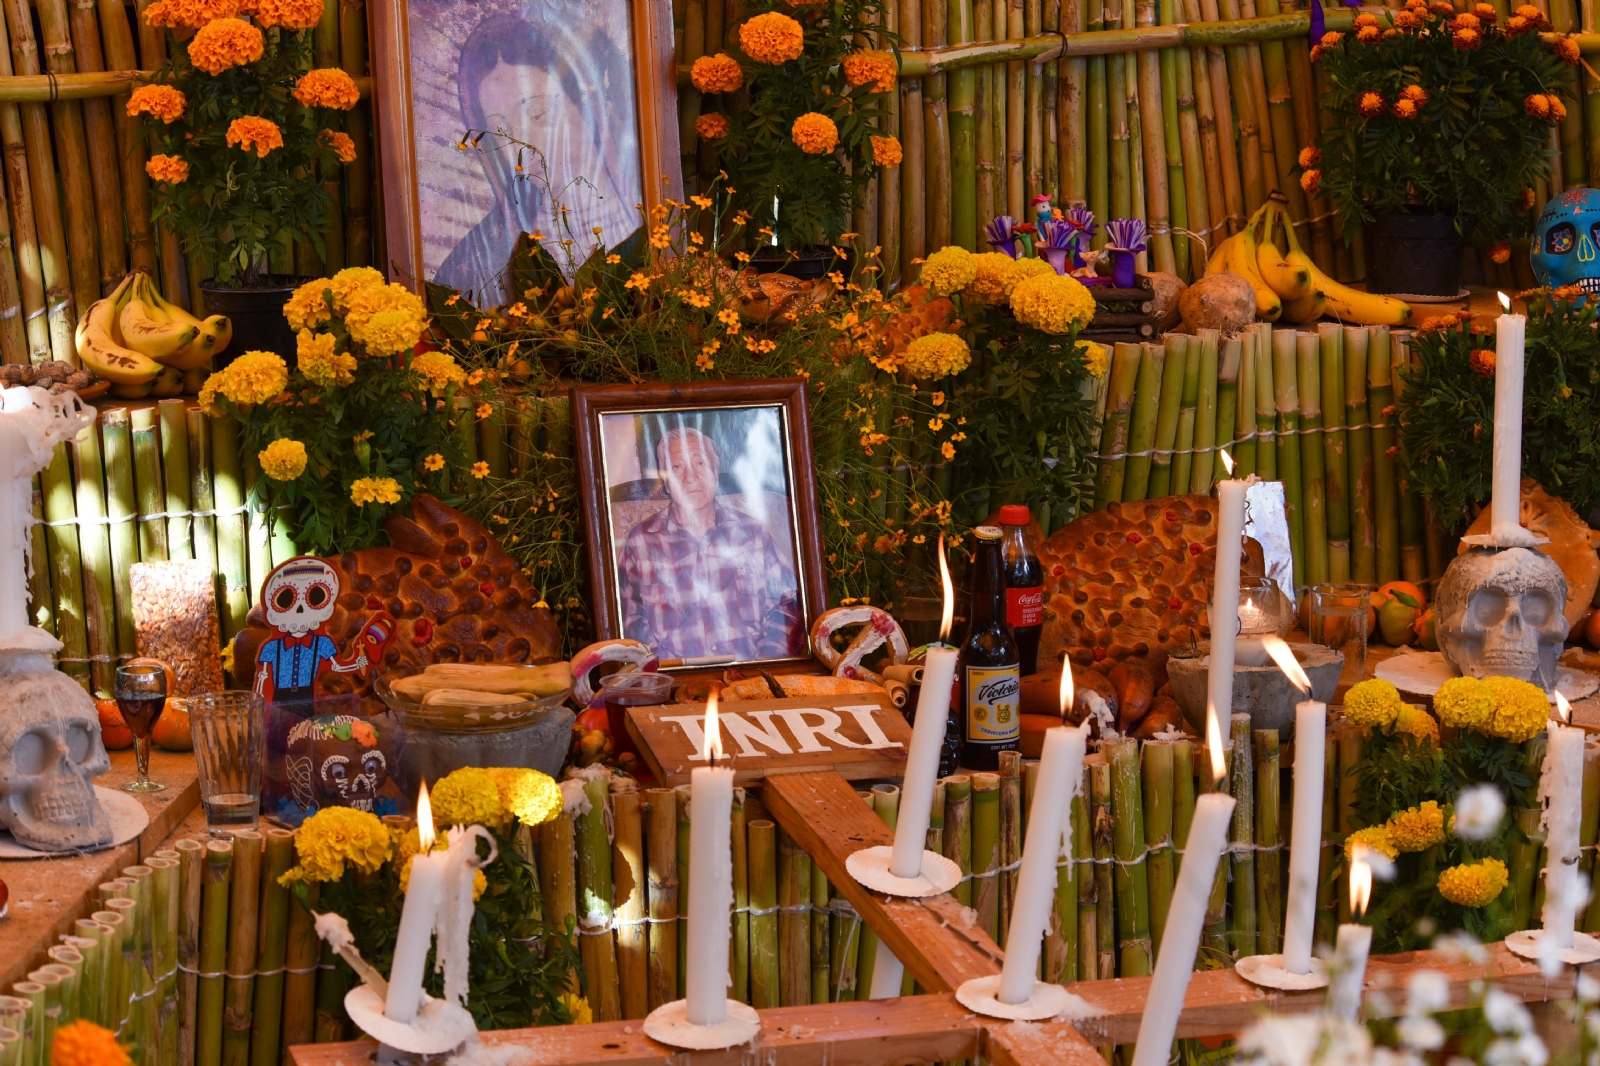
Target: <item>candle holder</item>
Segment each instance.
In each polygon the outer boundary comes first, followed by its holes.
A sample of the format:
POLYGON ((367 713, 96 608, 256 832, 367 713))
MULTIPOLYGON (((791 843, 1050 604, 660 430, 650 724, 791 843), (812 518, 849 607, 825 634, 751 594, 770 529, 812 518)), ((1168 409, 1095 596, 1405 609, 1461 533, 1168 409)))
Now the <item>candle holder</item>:
POLYGON ((377 1040, 381 1045, 414 1055, 437 1055, 453 1051, 477 1034, 477 1029, 471 1014, 458 1004, 446 999, 427 997, 411 1023, 401 1023, 386 1016, 384 997, 374 988, 364 982, 347 993, 344 1003, 348 1016, 363 1032, 377 1040))
POLYGON ((1293 973, 1283 968, 1283 956, 1278 954, 1241 957, 1235 965, 1238 975, 1256 986, 1280 990, 1310 990, 1327 987, 1329 983, 1329 976, 1322 960, 1311 958, 1309 972, 1302 974, 1293 973))
MULTIPOLYGON (((1576 966, 1600 962, 1600 939, 1582 932, 1574 932, 1572 945, 1559 951, 1558 959, 1564 964, 1576 966)), ((1541 961, 1540 950, 1546 931, 1541 929, 1528 929, 1509 934, 1505 939, 1506 948, 1519 957, 1536 962, 1541 961)))
POLYGON ((921 873, 915 878, 900 878, 889 871, 893 848, 888 845, 879 845, 854 852, 846 860, 847 872, 863 887, 888 895, 909 898, 920 898, 949 893, 961 880, 960 868, 954 861, 926 849, 922 853, 921 873))
POLYGON ((688 1050, 721 1050, 750 1042, 760 1030, 760 1019, 756 1010, 746 1004, 730 999, 726 1001, 725 1014, 720 1022, 705 1024, 691 1022, 687 1016, 687 999, 680 999, 662 1005, 650 1013, 643 1022, 643 1033, 657 1042, 688 1050))
POLYGON ((998 999, 1002 975, 996 974, 970 979, 956 989, 955 996, 960 1004, 977 1014, 1006 1020, 1037 1021, 1048 1019, 1075 1021, 1100 1015, 1104 1012, 1059 984, 1035 981, 1029 1000, 1018 1004, 1010 1004, 998 999))

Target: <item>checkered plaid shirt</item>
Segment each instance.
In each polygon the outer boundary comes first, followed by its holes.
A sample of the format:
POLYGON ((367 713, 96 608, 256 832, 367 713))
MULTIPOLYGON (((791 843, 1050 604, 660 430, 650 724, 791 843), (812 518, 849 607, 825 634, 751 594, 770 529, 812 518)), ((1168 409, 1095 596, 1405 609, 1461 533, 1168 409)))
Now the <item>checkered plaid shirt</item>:
POLYGON ((624 636, 649 644, 663 658, 732 654, 742 661, 805 655, 807 644, 794 575, 780 557, 775 543, 760 522, 739 511, 714 504, 714 524, 700 541, 676 522, 670 506, 635 525, 625 538, 619 556, 619 582, 624 636))

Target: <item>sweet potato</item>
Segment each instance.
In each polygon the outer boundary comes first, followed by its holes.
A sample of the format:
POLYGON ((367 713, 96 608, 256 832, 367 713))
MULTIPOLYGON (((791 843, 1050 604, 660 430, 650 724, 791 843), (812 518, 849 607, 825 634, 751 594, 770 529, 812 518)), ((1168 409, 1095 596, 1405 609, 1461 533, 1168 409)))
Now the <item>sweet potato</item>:
MULTIPOLYGON (((1020 708, 1022 714, 1048 716, 1060 719, 1060 669, 1047 669, 1023 678, 1021 683, 1020 708)), ((1107 704, 1113 713, 1117 713, 1119 702, 1116 690, 1109 680, 1094 669, 1074 666, 1073 671, 1075 694, 1073 707, 1068 717, 1072 723, 1081 722, 1087 712, 1084 698, 1086 692, 1096 692, 1107 704)))
POLYGON ((1110 672, 1108 679, 1115 689, 1119 700, 1118 721, 1120 729, 1125 733, 1131 732, 1150 710, 1157 685, 1153 672, 1146 663, 1131 660, 1118 663, 1110 672))
POLYGON ((1181 729, 1184 721, 1181 708, 1171 696, 1159 695, 1154 698, 1148 711, 1133 731, 1133 736, 1142 739, 1149 739, 1166 729, 1181 729))

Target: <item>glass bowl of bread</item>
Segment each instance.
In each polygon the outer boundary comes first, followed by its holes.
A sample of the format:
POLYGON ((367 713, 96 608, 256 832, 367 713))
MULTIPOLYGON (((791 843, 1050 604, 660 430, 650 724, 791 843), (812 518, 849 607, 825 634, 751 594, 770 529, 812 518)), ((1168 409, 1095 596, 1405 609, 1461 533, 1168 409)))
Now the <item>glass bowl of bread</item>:
POLYGON ((374 690, 387 707, 404 716, 408 728, 439 732, 500 732, 531 725, 562 705, 573 689, 570 663, 563 661, 545 665, 473 663, 436 663, 418 672, 390 670, 375 681, 374 690))

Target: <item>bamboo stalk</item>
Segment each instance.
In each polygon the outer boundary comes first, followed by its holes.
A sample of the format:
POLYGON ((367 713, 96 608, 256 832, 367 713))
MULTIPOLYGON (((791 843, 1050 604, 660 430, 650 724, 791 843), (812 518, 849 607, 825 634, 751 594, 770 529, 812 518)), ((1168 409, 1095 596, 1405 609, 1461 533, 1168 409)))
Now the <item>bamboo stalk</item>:
MULTIPOLYGON (((1355 798, 1359 783, 1357 771, 1363 749, 1363 730, 1346 720, 1339 725, 1337 733, 1341 774, 1338 780, 1336 818, 1339 832, 1347 834, 1357 828, 1355 812, 1355 798)), ((1342 876, 1338 896, 1339 920, 1346 921, 1350 913, 1349 873, 1347 869, 1342 876)))
POLYGON ((1345 384, 1347 458, 1350 499, 1351 551, 1351 576, 1354 581, 1370 585, 1378 584, 1375 505, 1375 489, 1372 433, 1368 419, 1369 330, 1365 327, 1347 326, 1343 337, 1345 384))
MULTIPOLYGON (((1583 815, 1580 824, 1580 847, 1590 847, 1593 842, 1600 839, 1600 748, 1585 746, 1582 786, 1583 815)), ((1593 926, 1600 923, 1600 908, 1593 906, 1591 902, 1579 916, 1579 928, 1586 932, 1591 932, 1593 926)), ((1580 879, 1592 879, 1595 864, 1592 852, 1580 851, 1579 870, 1580 879)))
POLYGON ((1300 425, 1300 403, 1297 366, 1297 335, 1290 330, 1274 331, 1272 338, 1273 398, 1277 415, 1275 446, 1278 474, 1285 487, 1286 509, 1296 585, 1309 584, 1306 571, 1305 503, 1303 494, 1300 425))
MULTIPOLYGON (((1176 154, 1176 149, 1169 149, 1161 56, 1151 52, 1140 52, 1136 58, 1139 113, 1141 128, 1147 211, 1150 231, 1149 256, 1151 267, 1157 271, 1177 273, 1177 266, 1171 232, 1173 222, 1173 199, 1183 194, 1180 158, 1175 160, 1180 170, 1175 184, 1169 167, 1176 154)), ((1154 27, 1156 22, 1156 0, 1138 0, 1134 7, 1138 26, 1154 27)), ((1176 100, 1173 96, 1173 116, 1175 121, 1176 100)))
MULTIPOLYGON (((156 274, 160 268, 151 220, 149 180, 144 168, 145 153, 139 131, 139 118, 126 114, 126 91, 133 87, 124 82, 123 91, 112 95, 110 105, 120 177, 121 201, 127 222, 127 245, 132 267, 156 274)), ((105 64, 119 75, 138 66, 133 36, 125 6, 118 0, 97 0, 98 18, 105 64)), ((183 294, 170 294, 175 299, 183 294)))
POLYGON ((733 957, 730 971, 733 981, 730 997, 744 1003, 749 1004, 749 883, 746 820, 746 790, 736 787, 731 814, 731 854, 733 866, 734 900, 733 928, 730 949, 733 957))
MULTIPOLYGON (((899 276, 906 281, 917 276, 914 263, 927 255, 926 234, 926 154, 923 141, 922 101, 923 85, 921 79, 907 72, 897 82, 903 158, 900 173, 901 196, 900 209, 900 259, 896 266, 899 276)), ((913 43, 921 42, 921 9, 919 0, 897 0, 900 34, 903 40, 913 43)))
POLYGON ((1095 921, 1095 970, 1087 979, 1107 979, 1117 976, 1117 919, 1112 867, 1114 863, 1113 838, 1113 793, 1110 754, 1102 751, 1085 758, 1085 772, 1088 776, 1091 805, 1089 816, 1093 836, 1095 921))
POLYGON ((1276 729, 1254 730, 1253 744, 1256 780, 1255 841, 1256 846, 1257 910, 1260 952, 1270 954, 1281 952, 1284 916, 1280 822, 1281 785, 1280 778, 1279 734, 1276 729))
MULTIPOLYGON (((573 814, 564 810, 549 821, 541 825, 538 844, 538 866, 542 899, 548 923, 556 930, 569 934, 576 929, 578 917, 577 898, 575 826, 573 814)), ((569 992, 576 994, 579 990, 577 972, 570 974, 569 992)), ((671 805, 670 816, 675 836, 676 802, 671 805)), ((670 989, 664 1002, 676 998, 675 983, 670 989)), ((671 865, 675 875, 676 866, 675 857, 664 860, 671 865)), ((675 951, 672 960, 672 974, 676 972, 675 951)), ((676 939, 675 926, 672 935, 676 939)))
POLYGON ((154 406, 136 407, 130 411, 134 465, 134 477, 139 518, 138 525, 141 561, 166 561, 168 557, 167 525, 162 519, 145 517, 162 514, 165 510, 165 501, 161 480, 158 411, 154 406))
POLYGON ((235 839, 207 841, 203 874, 201 931, 199 945, 200 976, 198 980, 196 1038, 194 1060, 197 1066, 220 1066, 223 1053, 224 981, 221 975, 228 964, 228 936, 230 909, 230 875, 234 861, 235 839))
MULTIPOLYGON (((282 1041, 284 1049, 314 1041, 316 1004, 315 997, 320 948, 320 942, 315 932, 313 912, 319 901, 319 885, 307 884, 307 901, 305 905, 291 892, 289 904, 286 961, 288 971, 286 975, 282 1041)), ((290 1066, 285 1055, 285 1066, 290 1066)))
MULTIPOLYGON (((10 222, 17 255, 16 265, 20 300, 29 361, 36 363, 53 357, 52 338, 47 320, 46 286, 34 210, 28 153, 21 111, 14 103, 0 104, 0 141, 4 144, 6 184, 10 198, 10 222)), ((14 74, 5 20, 0 20, 0 76, 10 77, 14 74)))
MULTIPOLYGON (((856 998, 865 1000, 870 997, 877 955, 880 943, 876 933, 869 924, 864 922, 859 926, 860 948, 857 956, 856 977, 856 998)), ((868 808, 876 813, 876 794, 871 791, 858 791, 857 794, 868 808)))
POLYGON ((688 940, 687 923, 687 902, 689 898, 689 889, 692 827, 690 821, 690 792, 686 786, 680 786, 675 789, 677 804, 676 851, 680 904, 678 922, 677 960, 674 974, 678 998, 685 996, 686 961, 688 940))
POLYGON ((1133 407, 1135 390, 1143 354, 1140 345, 1117 341, 1109 372, 1109 388, 1100 446, 1100 463, 1095 509, 1100 511, 1110 502, 1122 499, 1124 486, 1130 415, 1133 407))
MULTIPOLYGON (((951 242, 970 251, 978 249, 980 227, 986 219, 979 219, 977 142, 978 135, 976 110, 979 72, 973 69, 965 69, 949 74, 948 85, 951 200, 951 242)), ((974 0, 948 0, 948 41, 953 45, 971 43, 976 36, 974 0)))
POLYGON ((831 961, 829 897, 830 887, 827 876, 818 864, 811 863, 810 905, 812 910, 809 916, 810 926, 810 1003, 830 1003, 830 965, 831 961))
POLYGON ((1277 480, 1278 476, 1275 422, 1275 402, 1272 348, 1272 330, 1269 324, 1258 323, 1253 331, 1255 336, 1254 381, 1254 398, 1241 390, 1242 424, 1254 424, 1256 435, 1256 472, 1264 480, 1277 480))
POLYGON ((128 995, 124 979, 123 949, 126 936, 124 917, 120 911, 103 910, 91 912, 91 919, 103 928, 101 953, 104 982, 101 995, 101 1017, 103 1026, 116 1032, 120 1027, 128 995))
POLYGON ((158 402, 159 435, 162 463, 162 481, 165 491, 168 557, 177 560, 194 558, 191 530, 190 461, 187 430, 186 401, 179 399, 164 399, 158 402))
POLYGON ((249 586, 253 593, 262 588, 273 565, 271 537, 267 521, 266 504, 256 489, 262 475, 257 456, 246 454, 241 457, 244 498, 248 507, 245 513, 249 578, 249 586))
POLYGON ((1342 773, 1353 768, 1343 767, 1337 731, 1330 729, 1325 737, 1325 752, 1321 847, 1319 851, 1319 864, 1316 923, 1316 938, 1319 942, 1332 943, 1336 936, 1336 923, 1338 907, 1335 897, 1337 889, 1333 868, 1340 858, 1339 844, 1334 843, 1337 832, 1337 800, 1342 773))
POLYGON ((84 958, 83 980, 80 986, 79 1017, 103 1025, 103 1006, 106 978, 105 954, 102 943, 108 932, 101 924, 86 918, 73 921, 74 934, 62 941, 75 947, 84 958))
POLYGON ((1144 837, 1149 850, 1147 862, 1148 900, 1152 963, 1158 955, 1175 884, 1176 858, 1173 844, 1174 786, 1174 743, 1170 741, 1146 741, 1143 746, 1140 766, 1143 792, 1144 837))
POLYGON ((1170 333, 1163 338, 1162 367, 1159 402, 1156 410, 1153 444, 1154 449, 1148 491, 1148 498, 1159 498, 1171 494, 1173 479, 1173 451, 1177 437, 1187 361, 1187 339, 1180 334, 1170 333))
POLYGON ((1183 368, 1183 381, 1179 409, 1170 492, 1180 494, 1188 491, 1192 481, 1200 370, 1201 345, 1198 338, 1169 333, 1163 340, 1171 346, 1167 358, 1181 361, 1183 368))
POLYGON ((1189 490, 1192 494, 1209 495, 1217 461, 1215 453, 1219 442, 1219 333, 1215 330, 1203 329, 1198 332, 1200 355, 1198 375, 1198 392, 1193 449, 1195 455, 1189 490))
POLYGON ((84 661, 89 653, 82 578, 80 566, 81 558, 74 489, 67 446, 59 443, 53 450, 51 462, 40 474, 44 516, 48 524, 46 529, 55 602, 56 635, 63 645, 61 658, 81 660, 76 663, 63 663, 60 669, 82 680, 90 674, 84 661))
POLYGON ((1322 446, 1324 461, 1326 522, 1329 545, 1329 580, 1342 584, 1351 580, 1351 527, 1350 470, 1348 464, 1345 419, 1344 329, 1335 322, 1318 325, 1321 353, 1321 406, 1323 422, 1322 446))
MULTIPOLYGON (((1403 468, 1397 472, 1397 487, 1399 495, 1399 538, 1402 577, 1419 585, 1426 578, 1425 547, 1425 531, 1421 497, 1404 476, 1403 468)), ((1391 374, 1396 404, 1402 400, 1406 382, 1406 368, 1409 362, 1409 342, 1412 335, 1409 331, 1391 334, 1391 374)))
MULTIPOLYGON (((947 74, 932 74, 923 79, 922 100, 924 163, 926 171, 926 218, 928 249, 933 250, 951 244, 951 193, 950 134, 947 113, 947 74)), ((921 29, 923 46, 940 47, 946 43, 948 23, 946 0, 921 0, 921 29)))
POLYGON ((644 850, 639 796, 636 782, 627 778, 616 778, 610 784, 613 821, 613 845, 612 866, 616 883, 616 946, 619 971, 621 1015, 628 1019, 644 1018, 649 1012, 648 939, 646 915, 644 850))
MULTIPOLYGON (((1233 714, 1230 733, 1232 748, 1229 783, 1229 791, 1236 801, 1230 839, 1232 844, 1249 845, 1255 844, 1254 760, 1252 756, 1251 718, 1248 714, 1233 714)), ((1247 847, 1233 853, 1231 863, 1231 898, 1230 945, 1237 957, 1258 954, 1259 918, 1256 899, 1256 853, 1247 847)))
MULTIPOLYGON (((18 266, 11 254, 12 248, 20 249, 13 240, 13 228, 4 190, 0 187, 0 363, 25 365, 32 362, 25 324, 26 320, 19 285, 18 266)), ((9 122, 5 113, 9 110, 14 115, 14 109, 0 104, 0 136, 9 122)), ((31 233, 31 218, 27 224, 31 233)), ((34 249, 35 261, 38 252, 34 249)))
POLYGON ((610 777, 608 771, 589 775, 583 779, 583 789, 590 806, 589 812, 576 814, 574 829, 576 846, 579 940, 587 983, 587 996, 596 1021, 615 1021, 621 1018, 620 988, 616 944, 611 926, 614 912, 614 881, 607 825, 610 777))
POLYGON ((750 1005, 758 1009, 780 1006, 781 1002, 778 936, 778 877, 776 824, 768 820, 761 819, 747 822, 750 880, 750 1005))
MULTIPOLYGON (((1125 502, 1142 500, 1154 495, 1166 494, 1151 492, 1152 452, 1157 447, 1158 425, 1157 411, 1161 407, 1165 373, 1165 348, 1161 345, 1147 342, 1138 346, 1140 357, 1127 448, 1129 452, 1120 499, 1125 502)), ((1172 427, 1176 431, 1176 412, 1174 404, 1172 427)))
MULTIPOLYGON (((29 972, 27 976, 29 982, 42 987, 42 1022, 38 1029, 38 1048, 41 1066, 52 1061, 54 1035, 60 1027, 60 1013, 62 976, 43 967, 29 972)), ((135 1054, 135 1062, 140 1066, 147 1066, 143 1055, 135 1054)))
POLYGON ((215 517, 200 514, 214 511, 215 505, 211 451, 211 437, 207 424, 207 416, 196 406, 187 406, 184 411, 184 428, 188 442, 190 498, 192 508, 198 515, 192 519, 194 557, 207 565, 214 574, 218 567, 215 517))
POLYGON ((810 1004, 810 945, 811 859, 780 825, 777 836, 777 879, 779 990, 781 1006, 810 1004))
POLYGON ((248 584, 243 486, 239 450, 238 425, 230 418, 209 418, 213 467, 219 576, 219 614, 225 641, 244 627, 254 590, 248 584))
POLYGON ((222 1059, 224 1066, 249 1066, 253 1016, 253 998, 261 911, 260 892, 263 834, 254 830, 241 830, 233 834, 232 883, 224 1008, 222 1059))
MULTIPOLYGON (((1064 57, 1058 63, 1058 120, 1059 184, 1066 202, 1088 202, 1087 162, 1084 147, 1086 123, 1085 102, 1086 63, 1082 58, 1064 57)), ((1062 34, 1081 33, 1084 27, 1083 0, 1061 0, 1058 27, 1062 34)))
POLYGON ((965 907, 973 904, 973 871, 972 798, 973 784, 972 775, 959 774, 944 778, 944 855, 958 865, 962 878, 951 894, 965 907))
POLYGON ((179 1051, 179 1023, 180 1011, 178 958, 181 903, 178 859, 155 854, 145 862, 154 870, 151 879, 154 883, 155 944, 154 967, 156 999, 152 1005, 155 1014, 156 1032, 160 1035, 157 1044, 157 1062, 176 1063, 179 1051))
POLYGON ((1128 218, 1134 215, 1131 135, 1126 72, 1127 61, 1130 57, 1120 54, 1111 54, 1106 60, 1106 93, 1110 141, 1109 157, 1110 165, 1110 218, 1128 218))
MULTIPOLYGON (((1008 214, 1025 219, 1027 194, 1025 182, 1024 143, 1027 106, 1024 63, 1013 60, 1006 68, 1004 155, 1006 167, 1006 202, 1008 214)), ((1004 17, 1007 39, 1018 40, 1024 38, 1023 0, 996 0, 995 11, 997 28, 1004 17)))
POLYGON ((34 477, 29 503, 33 524, 30 533, 30 549, 34 563, 28 576, 29 588, 29 620, 53 635, 56 629, 54 602, 51 585, 51 574, 54 568, 50 565, 43 504, 43 495, 40 478, 34 477))
POLYGON ((1000 782, 998 774, 979 772, 970 775, 972 794, 972 870, 975 889, 973 906, 976 911, 978 925, 993 938, 998 937, 999 901, 1000 894, 997 874, 1001 863, 1000 838, 1000 782))
MULTIPOLYGON (((1055 196, 1055 185, 1045 185, 1045 152, 1046 124, 1050 117, 1046 109, 1045 80, 1043 67, 1037 64, 1024 64, 1025 90, 1025 108, 1027 116, 1025 158, 1026 195, 1030 203, 1033 197, 1042 193, 1055 196)), ((1044 7, 1042 0, 1024 0, 1024 33, 1030 37, 1038 35, 1043 29, 1044 7)))
POLYGON ((1103 742, 1102 752, 1109 748, 1112 796, 1114 873, 1119 954, 1118 976, 1141 976, 1150 974, 1154 955, 1151 938, 1150 904, 1139 744, 1134 738, 1103 742))
POLYGON ((1078 975, 1079 887, 1082 875, 1075 859, 1080 843, 1076 829, 1075 811, 1083 803, 1081 794, 1070 797, 1065 829, 1069 834, 1068 845, 1057 862, 1057 879, 1051 921, 1046 931, 1042 971, 1042 978, 1048 982, 1059 983, 1076 980, 1078 975))
POLYGON ((1300 402, 1300 436, 1301 470, 1303 480, 1304 580, 1309 586, 1330 581, 1330 553, 1325 488, 1325 452, 1322 441, 1324 417, 1321 399, 1322 359, 1318 334, 1303 332, 1296 334, 1296 371, 1300 402))
POLYGON ((997 943, 1006 943, 1017 886, 1017 878, 1021 857, 1023 837, 1023 805, 1021 771, 1022 760, 1020 751, 1000 752, 998 759, 1000 781, 999 796, 1000 819, 999 832, 1001 872, 998 879, 999 897, 997 943))
POLYGON ((1538 859, 1545 833, 1540 824, 1541 811, 1537 808, 1519 808, 1514 811, 1517 831, 1511 834, 1508 862, 1510 876, 1511 924, 1526 929, 1533 919, 1539 876, 1538 859))
POLYGON ((1077 890, 1078 925, 1073 935, 1077 951, 1073 961, 1079 979, 1087 979, 1098 972, 1097 957, 1097 884, 1093 868, 1094 841, 1090 818, 1090 785, 1085 779, 1071 805, 1073 832, 1071 856, 1077 890))
MULTIPOLYGON (((114 246, 121 252, 120 230, 123 221, 116 215, 103 226, 97 221, 95 179, 103 173, 108 177, 115 160, 106 160, 103 166, 91 157, 82 102, 62 100, 51 105, 51 116, 60 163, 60 181, 63 195, 73 297, 77 308, 84 311, 106 291, 100 265, 100 230, 115 231, 114 246)), ((77 61, 65 0, 40 0, 37 7, 46 65, 53 76, 77 73, 77 61)), ((123 275, 121 255, 104 269, 116 275, 111 285, 123 275)), ((94 30, 93 9, 86 9, 78 18, 94 30)), ((113 179, 107 191, 114 195, 117 187, 113 179)), ((109 143, 103 142, 95 147, 110 148, 109 143)), ((108 123, 102 132, 109 133, 108 123)))
POLYGON ((1391 453, 1396 441, 1396 432, 1392 422, 1395 416, 1393 401, 1394 393, 1391 374, 1391 343, 1389 326, 1371 327, 1367 365, 1368 373, 1368 420, 1373 427, 1371 431, 1371 450, 1373 473, 1372 509, 1375 537, 1376 567, 1375 581, 1381 584, 1398 579, 1401 574, 1399 542, 1398 493, 1395 458, 1391 453))
POLYGON ((76 949, 63 945, 47 948, 46 955, 52 962, 41 968, 54 974, 60 981, 58 1026, 66 1026, 78 1020, 78 1005, 83 964, 83 957, 76 949))
POLYGON ((650 923, 648 929, 648 1006, 652 1010, 676 998, 678 884, 676 854, 677 795, 670 789, 656 788, 646 792, 649 807, 646 852, 648 866, 650 923))
POLYGON ((20 1062, 25 1066, 40 1066, 45 1060, 46 1046, 42 1043, 46 990, 44 985, 31 980, 16 982, 12 987, 12 993, 16 998, 24 1000, 28 1005, 20 1021, 22 1040, 20 1062))
POLYGON ((254 996, 249 1066, 278 1066, 283 1030, 285 979, 283 971, 287 964, 289 916, 289 891, 278 882, 295 863, 294 833, 277 827, 265 830, 264 853, 261 865, 259 936, 256 967, 259 972, 254 996))
POLYGON ((1238 336, 1222 341, 1218 356, 1215 442, 1218 450, 1214 458, 1212 480, 1222 480, 1231 476, 1222 458, 1222 451, 1227 450, 1237 466, 1235 431, 1237 424, 1240 365, 1242 361, 1243 343, 1238 336))
POLYGON ((76 471, 75 498, 77 516, 80 520, 79 543, 83 567, 84 611, 88 652, 96 661, 90 665, 93 692, 111 694, 114 662, 118 650, 113 583, 110 525, 105 524, 107 506, 100 433, 98 427, 91 425, 70 442, 70 451, 76 471))
MULTIPOLYGON (((384 257, 374 257, 372 224, 374 176, 371 103, 364 100, 344 115, 344 129, 356 146, 356 157, 343 170, 346 209, 344 234, 346 266, 360 266, 387 261, 384 257)), ((366 3, 362 0, 339 4, 341 67, 354 77, 365 77, 368 72, 366 3)))

